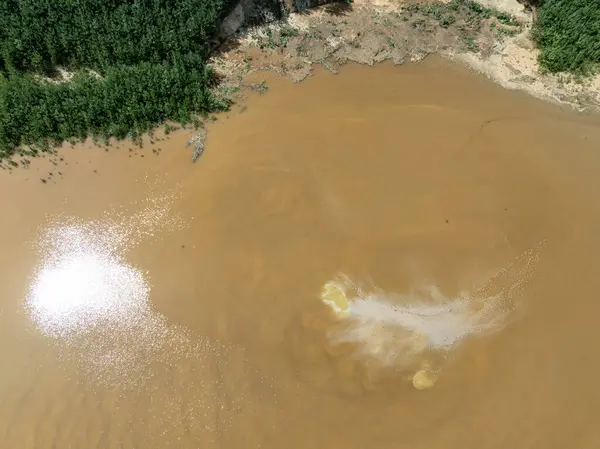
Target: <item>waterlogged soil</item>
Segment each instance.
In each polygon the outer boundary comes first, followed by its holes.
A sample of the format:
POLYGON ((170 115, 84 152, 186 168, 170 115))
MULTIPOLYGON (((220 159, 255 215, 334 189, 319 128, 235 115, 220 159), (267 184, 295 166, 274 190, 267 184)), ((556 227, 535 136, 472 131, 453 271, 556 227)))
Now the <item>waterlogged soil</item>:
POLYGON ((284 22, 244 29, 223 42, 212 58, 213 66, 224 79, 219 89, 226 95, 235 95, 245 75, 251 72, 274 71, 297 82, 305 79, 313 73, 313 67, 319 65, 334 73, 338 73, 343 65, 349 62, 371 65, 384 61, 390 61, 397 65, 410 61, 414 63, 433 53, 462 62, 506 88, 525 91, 539 98, 585 110, 597 111, 600 104, 600 77, 581 78, 563 74, 553 75, 541 72, 537 63, 538 51, 531 40, 532 15, 515 1, 490 0, 480 3, 468 0, 424 1, 357 0, 351 3, 335 3, 292 15, 284 22))
POLYGON ((489 56, 494 45, 505 37, 517 34, 524 24, 506 14, 490 10, 485 14, 469 8, 467 1, 450 4, 406 2, 395 7, 379 8, 372 4, 335 3, 306 13, 292 15, 288 22, 249 29, 224 43, 220 50, 227 59, 235 61, 241 58, 247 64, 246 69, 272 69, 297 81, 305 79, 311 72, 311 65, 317 62, 335 74, 339 71, 339 67, 347 62, 353 62, 370 65, 387 60, 399 65, 408 60, 417 61, 431 53, 477 51, 489 56))
POLYGON ((365 448, 598 448, 599 364, 596 355, 599 278, 600 227, 600 122, 499 87, 462 68, 437 58, 416 64, 346 65, 338 76, 321 69, 300 85, 266 75, 269 93, 251 94, 244 110, 210 124, 205 152, 194 165, 185 146, 193 132, 180 129, 130 152, 127 142, 106 150, 87 145, 59 149, 56 167, 48 160, 35 160, 29 168, 0 172, 1 246, 0 339, 0 447, 25 449, 68 448, 365 448), (348 314, 336 313, 320 297, 325 284, 346 288, 348 314))

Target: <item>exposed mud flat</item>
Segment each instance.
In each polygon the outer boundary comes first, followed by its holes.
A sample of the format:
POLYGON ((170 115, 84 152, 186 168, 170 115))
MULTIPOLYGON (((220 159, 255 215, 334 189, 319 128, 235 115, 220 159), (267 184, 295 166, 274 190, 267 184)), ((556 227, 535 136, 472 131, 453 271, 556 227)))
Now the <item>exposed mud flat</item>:
POLYGON ((523 90, 539 98, 569 105, 579 110, 597 110, 600 103, 600 76, 580 79, 567 75, 552 75, 540 73, 537 61, 537 52, 529 36, 532 18, 516 0, 488 0, 480 3, 498 13, 479 12, 462 4, 454 8, 455 2, 421 2, 378 0, 358 0, 352 3, 336 3, 297 14, 292 14, 286 22, 244 30, 224 44, 220 53, 213 58, 214 67, 229 81, 223 87, 238 85, 245 74, 255 71, 272 70, 297 82, 303 80, 312 73, 313 64, 319 64, 333 73, 338 73, 342 65, 349 62, 371 65, 387 60, 399 65, 406 61, 416 62, 433 53, 462 62, 506 88, 523 90), (514 22, 505 19, 506 13, 514 17, 514 22))

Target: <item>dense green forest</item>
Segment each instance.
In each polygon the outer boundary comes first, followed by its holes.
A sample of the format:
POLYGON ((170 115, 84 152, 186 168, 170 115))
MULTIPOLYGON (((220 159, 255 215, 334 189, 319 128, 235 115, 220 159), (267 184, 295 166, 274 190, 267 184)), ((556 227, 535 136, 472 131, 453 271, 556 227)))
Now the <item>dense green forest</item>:
POLYGON ((107 137, 141 133, 166 120, 188 123, 201 114, 223 109, 228 104, 215 98, 209 90, 213 77, 204 62, 208 51, 208 42, 231 5, 227 0, 1 0, 0 5, 0 156, 6 156, 22 145, 34 145, 39 148, 71 138, 82 138, 91 134, 107 137), (50 81, 58 66, 77 73, 71 83, 58 83, 50 81))
POLYGON ((584 74, 597 72, 600 62, 600 0, 544 0, 539 2, 538 18, 533 29, 533 37, 541 51, 539 59, 541 67, 551 72, 570 72, 584 74))

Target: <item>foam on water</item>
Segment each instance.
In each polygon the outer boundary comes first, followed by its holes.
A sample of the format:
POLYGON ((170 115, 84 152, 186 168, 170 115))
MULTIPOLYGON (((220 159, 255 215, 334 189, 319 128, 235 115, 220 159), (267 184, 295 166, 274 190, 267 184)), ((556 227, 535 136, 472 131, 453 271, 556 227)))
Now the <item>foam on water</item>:
POLYGON ((454 298, 447 298, 441 303, 429 303, 430 299, 420 295, 376 294, 359 298, 349 304, 348 316, 357 321, 357 327, 361 327, 373 322, 381 326, 393 326, 400 327, 413 334, 427 337, 427 346, 436 349, 449 349, 470 335, 478 334, 491 330, 504 320, 508 312, 504 307, 500 298, 489 298, 479 301, 475 305, 473 298, 464 297, 454 298))
POLYGON ((415 368, 430 355, 446 356, 462 342, 469 338, 479 337, 500 331, 518 316, 523 307, 523 288, 533 273, 538 257, 539 246, 522 254, 510 265, 478 283, 472 283, 471 288, 453 297, 445 295, 435 286, 417 288, 408 293, 389 293, 373 287, 369 292, 343 275, 326 291, 333 289, 344 294, 347 302, 347 309, 340 311, 338 306, 326 298, 322 298, 343 322, 341 326, 334 326, 328 333, 330 344, 351 343, 355 346, 354 357, 363 358, 374 358, 383 365, 392 365, 415 368))

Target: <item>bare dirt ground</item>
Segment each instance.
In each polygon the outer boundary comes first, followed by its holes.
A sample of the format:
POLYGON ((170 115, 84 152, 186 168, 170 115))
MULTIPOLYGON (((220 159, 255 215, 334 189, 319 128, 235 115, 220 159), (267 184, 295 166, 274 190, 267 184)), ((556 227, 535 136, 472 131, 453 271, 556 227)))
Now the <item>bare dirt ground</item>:
POLYGON ((219 89, 228 96, 243 91, 243 80, 248 73, 264 70, 271 70, 299 82, 311 75, 313 64, 320 64, 335 74, 347 61, 370 65, 387 60, 399 65, 406 61, 419 61, 429 54, 435 53, 463 62, 507 88, 524 90, 539 98, 570 105, 579 110, 598 110, 600 106, 600 77, 580 79, 565 75, 552 75, 541 73, 537 63, 537 52, 529 36, 532 18, 516 0, 482 0, 478 3, 466 0, 425 1, 410 0, 356 0, 352 3, 335 3, 311 10, 301 14, 292 14, 285 22, 244 30, 223 44, 211 61, 215 69, 224 78, 219 89))

